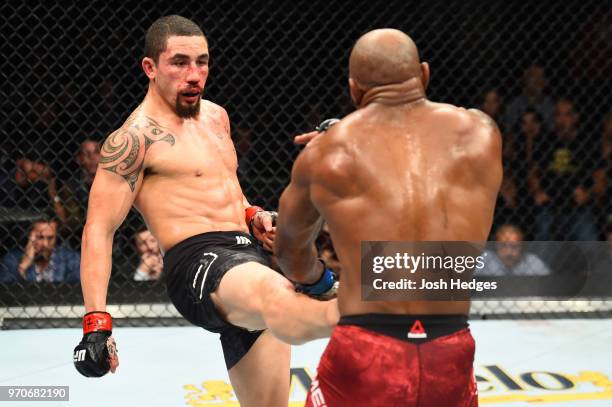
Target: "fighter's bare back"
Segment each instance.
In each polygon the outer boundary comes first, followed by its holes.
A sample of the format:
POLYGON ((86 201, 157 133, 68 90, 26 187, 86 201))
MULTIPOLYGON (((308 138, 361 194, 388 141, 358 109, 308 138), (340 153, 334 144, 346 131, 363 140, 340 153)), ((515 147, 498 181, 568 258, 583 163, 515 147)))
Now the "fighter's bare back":
POLYGON ((491 225, 494 207, 501 176, 501 140, 496 125, 483 113, 423 100, 404 105, 392 106, 373 103, 349 115, 325 134, 315 139, 307 146, 301 159, 309 162, 311 199, 319 212, 327 222, 339 258, 343 265, 339 297, 340 315, 375 313, 424 314, 466 314, 470 307, 468 302, 417 301, 395 302, 365 302, 361 300, 360 271, 360 241, 386 240, 409 241, 486 241, 491 225))
POLYGON ((166 251, 180 241, 197 234, 211 231, 246 230, 244 222, 244 198, 236 175, 237 165, 236 153, 230 136, 228 115, 223 108, 211 102, 202 100, 200 116, 179 124, 159 117, 153 110, 140 105, 121 128, 108 137, 102 148, 102 158, 99 170, 114 172, 124 177, 136 193, 134 205, 141 213, 150 229, 159 241, 162 250, 166 251), (122 152, 125 156, 119 165, 116 156, 122 152), (142 172, 144 176, 139 181, 138 174, 142 172))

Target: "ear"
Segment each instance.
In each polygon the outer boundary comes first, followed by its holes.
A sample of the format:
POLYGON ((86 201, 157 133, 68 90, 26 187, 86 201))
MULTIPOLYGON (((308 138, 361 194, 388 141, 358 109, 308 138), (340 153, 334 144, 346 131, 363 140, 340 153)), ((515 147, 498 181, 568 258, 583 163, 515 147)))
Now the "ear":
POLYGON ((359 107, 361 100, 363 96, 364 92, 360 87, 357 81, 352 78, 349 78, 349 88, 352 101, 355 107, 359 107))
POLYGON ((146 75, 150 80, 154 80, 156 75, 156 71, 157 71, 156 65, 153 59, 149 57, 145 57, 142 61, 142 68, 146 75))
POLYGON ((429 83, 430 75, 430 70, 429 66, 427 62, 422 62, 421 64, 421 68, 422 82, 424 90, 428 90, 427 89, 429 83))

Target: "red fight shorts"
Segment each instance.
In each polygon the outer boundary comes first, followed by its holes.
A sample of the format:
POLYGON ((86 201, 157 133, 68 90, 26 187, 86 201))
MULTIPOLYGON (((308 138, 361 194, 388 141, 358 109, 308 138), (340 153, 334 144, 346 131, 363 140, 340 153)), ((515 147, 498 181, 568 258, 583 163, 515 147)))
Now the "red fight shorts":
POLYGON ((369 314, 342 317, 334 331, 322 357, 310 389, 305 406, 320 407, 400 407, 474 407, 478 405, 477 390, 473 370, 475 344, 467 323, 467 317, 462 315, 409 315, 369 314))

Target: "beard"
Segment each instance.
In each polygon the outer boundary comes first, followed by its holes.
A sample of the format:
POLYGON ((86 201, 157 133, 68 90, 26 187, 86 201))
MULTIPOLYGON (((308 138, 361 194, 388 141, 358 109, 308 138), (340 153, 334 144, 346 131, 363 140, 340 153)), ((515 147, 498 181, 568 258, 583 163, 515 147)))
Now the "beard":
POLYGON ((51 255, 51 251, 47 249, 45 249, 38 252, 34 255, 34 262, 44 262, 50 259, 51 255))
POLYGON ((200 96, 195 103, 191 104, 182 105, 180 102, 180 94, 176 99, 175 105, 175 109, 178 116, 185 119, 194 118, 199 114, 200 109, 201 95, 200 96))

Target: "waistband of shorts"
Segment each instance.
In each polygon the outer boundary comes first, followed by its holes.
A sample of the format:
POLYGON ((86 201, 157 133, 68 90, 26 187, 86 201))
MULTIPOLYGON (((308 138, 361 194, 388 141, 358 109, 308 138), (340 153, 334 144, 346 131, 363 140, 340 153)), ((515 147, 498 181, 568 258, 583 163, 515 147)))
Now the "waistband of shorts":
POLYGON ((413 314, 409 315, 403 314, 361 314, 359 315, 346 315, 341 317, 337 325, 342 326, 351 325, 356 326, 388 336, 398 339, 414 343, 421 343, 454 333, 469 327, 467 315, 461 314, 429 314, 417 315, 413 314))
POLYGON ((213 231, 199 234, 190 237, 176 244, 165 252, 164 257, 172 258, 178 253, 195 244, 200 245, 222 246, 240 244, 235 237, 244 237, 251 241, 251 243, 255 243, 255 239, 251 234, 241 231, 213 231))

